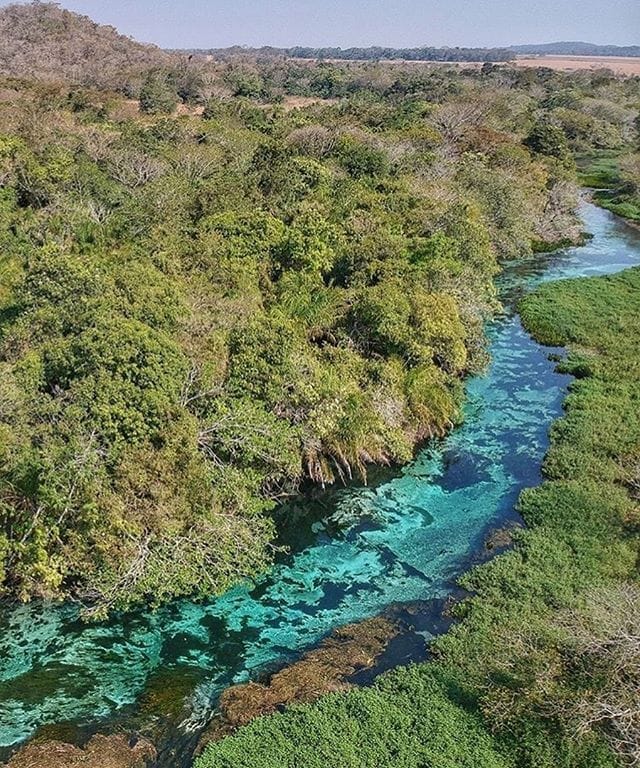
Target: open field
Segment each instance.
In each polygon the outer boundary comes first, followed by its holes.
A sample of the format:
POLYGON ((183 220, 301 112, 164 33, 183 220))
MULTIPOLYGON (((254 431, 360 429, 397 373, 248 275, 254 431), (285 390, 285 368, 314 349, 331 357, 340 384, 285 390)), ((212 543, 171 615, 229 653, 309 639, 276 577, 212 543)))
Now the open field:
MULTIPOLYGON (((493 62, 497 65, 527 67, 545 67, 560 71, 567 71, 609 69, 618 74, 629 75, 640 75, 640 57, 573 56, 558 55, 552 56, 539 55, 541 56, 523 56, 507 62, 493 62)), ((483 66, 483 62, 466 61, 435 61, 396 59, 383 60, 386 65, 405 66, 451 67, 463 69, 478 69, 483 66)), ((364 60, 331 58, 320 60, 325 63, 338 64, 362 64, 364 60)), ((295 61, 312 64, 317 63, 317 59, 310 59, 296 58, 295 61)))
POLYGON ((607 68, 619 74, 632 75, 640 75, 640 58, 622 57, 576 56, 561 56, 543 56, 518 58, 513 62, 516 66, 527 67, 546 67, 557 70, 566 71, 597 69, 607 68))

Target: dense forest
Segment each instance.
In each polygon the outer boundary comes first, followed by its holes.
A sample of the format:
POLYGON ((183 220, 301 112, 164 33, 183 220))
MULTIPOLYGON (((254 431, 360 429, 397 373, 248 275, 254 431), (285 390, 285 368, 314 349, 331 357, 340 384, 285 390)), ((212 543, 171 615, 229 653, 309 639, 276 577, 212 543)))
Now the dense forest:
MULTIPOLYGON (((97 611, 142 600, 218 591, 268 566, 273 530, 268 510, 307 480, 322 484, 366 475, 368 465, 406 462, 419 441, 450 429, 459 417, 462 377, 484 363, 483 322, 496 307, 492 280, 501 261, 578 238, 572 150, 621 149, 637 138, 638 83, 599 72, 573 76, 487 68, 483 72, 324 65, 312 68, 257 60, 216 66, 209 75, 218 91, 183 115, 173 115, 184 82, 192 86, 182 100, 203 100, 201 71, 154 68, 142 77, 138 103, 109 92, 5 78, 0 105, 2 176, 2 444, 1 495, 4 590, 20 596, 75 594, 97 611), (299 93, 301 71, 316 102, 299 109, 263 103, 267 94, 299 93)), ((53 6, 43 6, 47 14, 69 15, 53 6)), ((43 13, 38 5, 24 7, 25 13, 43 13)))
MULTIPOLYGON (((498 65, 493 51, 477 69, 360 62, 304 61, 246 51, 209 62, 141 45, 53 5, 39 3, 0 10, 0 594, 4 599, 71 598, 82 603, 86 620, 143 604, 216 594, 267 570, 276 552, 273 509, 308 486, 365 480, 372 466, 406 464, 423 441, 443 435, 460 422, 464 378, 487 365, 485 323, 499 310, 494 281, 504 262, 581 241, 577 182, 599 188, 595 200, 629 219, 640 220, 640 79, 598 70, 571 74, 498 65)), ((554 428, 544 484, 524 494, 519 509, 528 527, 516 534, 516 548, 467 574, 463 584, 474 596, 457 607, 458 624, 434 643, 435 662, 390 673, 374 686, 260 719, 204 752, 199 768, 297 766, 603 768, 638 763, 638 503, 638 270, 616 277, 545 287, 523 302, 523 321, 542 342, 571 345, 564 369, 577 375, 563 420, 554 428)), ((325 58, 301 49, 291 57, 325 58)))

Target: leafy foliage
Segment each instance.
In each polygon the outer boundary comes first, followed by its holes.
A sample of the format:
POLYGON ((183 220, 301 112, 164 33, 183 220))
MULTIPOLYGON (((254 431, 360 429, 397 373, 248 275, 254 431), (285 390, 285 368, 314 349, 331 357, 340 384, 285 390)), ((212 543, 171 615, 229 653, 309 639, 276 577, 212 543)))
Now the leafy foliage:
POLYGON ((150 114, 169 114, 173 113, 178 101, 176 92, 167 75, 157 71, 148 73, 143 83, 140 92, 140 107, 141 111, 150 114))

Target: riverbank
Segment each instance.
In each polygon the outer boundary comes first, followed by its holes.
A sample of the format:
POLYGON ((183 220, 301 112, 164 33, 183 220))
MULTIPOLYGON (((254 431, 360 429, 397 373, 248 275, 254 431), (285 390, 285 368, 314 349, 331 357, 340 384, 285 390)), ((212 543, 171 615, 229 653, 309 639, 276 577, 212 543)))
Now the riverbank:
POLYGON ((629 677, 629 690, 609 669, 614 657, 605 650, 594 654, 590 633, 601 640, 600 648, 612 648, 622 632, 616 622, 625 613, 619 609, 637 576, 638 540, 637 468, 640 451, 640 422, 637 405, 640 394, 640 270, 633 269, 616 276, 565 281, 541 287, 521 304, 524 323, 543 343, 569 344, 569 355, 562 368, 576 377, 566 402, 566 416, 554 424, 545 464, 545 482, 521 495, 519 507, 528 529, 518 532, 515 549, 470 572, 463 584, 476 594, 458 609, 462 621, 434 644, 437 661, 389 673, 371 689, 327 697, 315 706, 303 706, 254 722, 237 735, 209 748, 196 765, 200 768, 259 766, 381 766, 567 766, 585 768, 616 766, 634 745, 626 736, 638 724, 603 715, 608 700, 632 695, 638 682, 629 677), (609 608, 609 622, 593 622, 604 601, 609 608), (599 706, 603 708, 599 727, 588 727, 599 706), (459 738, 450 738, 453 723, 459 738))
MULTIPOLYGON (((499 280, 504 313, 488 328, 492 361, 484 376, 468 379, 465 421, 460 428, 424 449, 402 473, 367 488, 350 487, 336 493, 333 504, 288 511, 296 536, 290 541, 292 553, 282 559, 271 574, 252 588, 237 589, 218 599, 201 603, 179 601, 159 611, 112 618, 108 623, 88 626, 76 621, 70 606, 27 606, 7 616, 0 638, 0 654, 12 662, 0 702, 8 715, 0 731, 7 745, 33 736, 44 737, 44 723, 66 723, 63 739, 82 745, 93 732, 139 732, 158 745, 160 766, 189 766, 192 746, 222 691, 238 682, 263 681, 312 647, 335 628, 379 614, 392 605, 424 600, 434 606, 457 589, 455 582, 471 565, 492 531, 514 521, 514 506, 520 490, 540 483, 540 466, 548 445, 548 426, 559 415, 569 376, 556 373, 546 351, 525 333, 513 308, 521 295, 542 280, 618 270, 640 261, 639 239, 607 212, 586 204, 582 210, 585 227, 595 236, 582 247, 513 262, 499 280), (28 692, 38 690, 37 700, 28 692)), ((424 616, 408 617, 409 633, 393 639, 375 667, 387 668, 425 659, 426 641, 442 630, 431 627, 431 608, 424 616)))
POLYGON ((589 188, 590 199, 596 204, 610 211, 624 220, 631 226, 640 229, 640 196, 638 184, 638 164, 637 155, 629 153, 625 156, 614 150, 602 151, 596 152, 578 157, 579 178, 582 185, 589 188))

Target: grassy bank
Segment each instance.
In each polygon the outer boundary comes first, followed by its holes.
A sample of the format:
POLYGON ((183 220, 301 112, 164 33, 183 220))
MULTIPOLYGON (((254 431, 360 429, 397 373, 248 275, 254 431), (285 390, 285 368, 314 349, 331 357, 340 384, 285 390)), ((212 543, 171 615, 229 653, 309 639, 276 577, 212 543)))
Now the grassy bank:
POLYGON ((640 626, 638 590, 638 487, 640 483, 640 268, 616 276, 576 280, 546 285, 524 300, 521 312, 526 325, 542 342, 569 345, 569 355, 563 366, 577 376, 566 402, 566 415, 553 426, 551 447, 545 462, 545 483, 522 494, 519 507, 528 527, 518 534, 516 548, 469 573, 463 581, 475 596, 459 607, 461 621, 435 644, 435 662, 389 673, 371 689, 327 696, 317 705, 292 707, 283 713, 258 719, 232 737, 209 747, 196 764, 198 768, 283 768, 303 765, 342 768, 505 766, 536 768, 606 768, 638 756, 637 675, 640 626))
POLYGON ((622 154, 618 151, 609 150, 590 154, 578 159, 579 180, 582 185, 597 190, 592 193, 597 204, 632 222, 640 222, 640 190, 639 183, 640 175, 638 154, 622 154))

